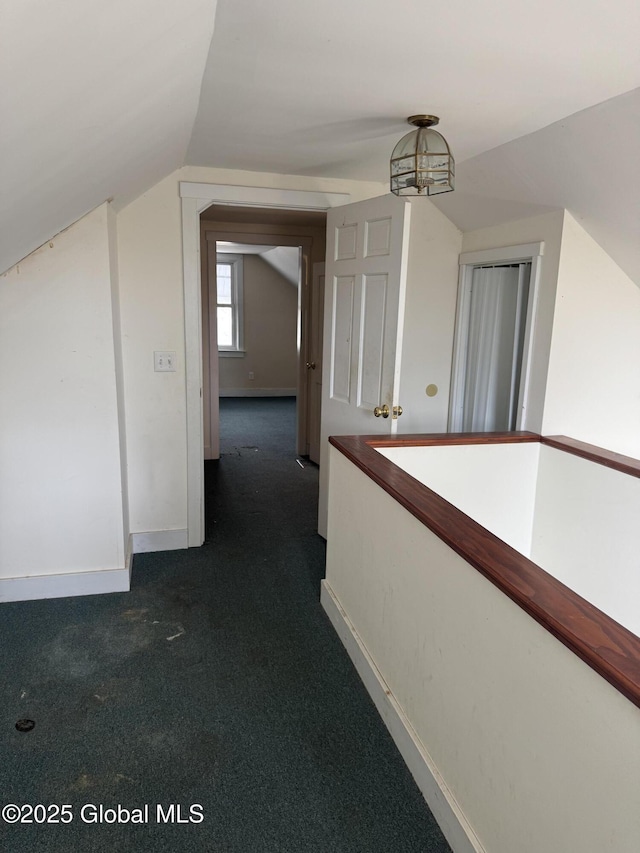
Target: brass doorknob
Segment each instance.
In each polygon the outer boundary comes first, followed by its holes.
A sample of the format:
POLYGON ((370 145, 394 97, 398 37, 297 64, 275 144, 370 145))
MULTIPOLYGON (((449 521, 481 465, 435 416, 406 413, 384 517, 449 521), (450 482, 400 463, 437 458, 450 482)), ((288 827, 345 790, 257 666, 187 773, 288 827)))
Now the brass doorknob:
POLYGON ((389 406, 385 404, 381 407, 378 406, 374 408, 373 413, 375 417, 379 417, 388 418, 390 413, 389 406))
POLYGON ((309 362, 310 361, 306 362, 306 368, 309 369, 315 370, 316 369, 316 365, 315 361, 309 362))
POLYGON ((403 414, 403 410, 401 406, 397 405, 399 406, 394 406, 392 410, 393 416, 392 414, 393 419, 397 419, 399 417, 403 414))

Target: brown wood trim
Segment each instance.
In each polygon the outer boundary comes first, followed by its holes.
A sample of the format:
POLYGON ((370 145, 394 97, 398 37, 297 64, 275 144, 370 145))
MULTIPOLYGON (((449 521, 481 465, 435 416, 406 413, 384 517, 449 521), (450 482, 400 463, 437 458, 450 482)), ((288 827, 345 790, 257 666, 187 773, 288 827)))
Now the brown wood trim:
POLYGON ((540 441, 544 444, 568 453, 582 457, 590 461, 619 471, 633 477, 640 478, 640 460, 621 454, 606 450, 602 448, 561 435, 541 437, 540 441))
MULTIPOLYGON (((478 444, 494 444, 536 442, 540 440, 540 434, 526 431, 513 431, 511 432, 439 433, 422 434, 382 435, 348 436, 345 438, 360 438, 372 447, 396 447, 419 446, 478 444)), ((346 437, 336 437, 340 440, 346 437)), ((331 436, 330 440, 333 444, 331 436)))
MULTIPOLYGON (((377 451, 376 447, 410 446, 471 443, 497 443, 503 440, 494 432, 487 441, 477 434, 468 442, 454 441, 449 433, 440 440, 435 436, 408 436, 389 438, 378 436, 354 436, 330 437, 330 443, 476 569, 631 701, 640 708, 640 638, 622 626, 427 487, 405 472, 377 451)), ((517 437, 510 433, 510 442, 536 441, 540 437, 525 433, 517 437)))

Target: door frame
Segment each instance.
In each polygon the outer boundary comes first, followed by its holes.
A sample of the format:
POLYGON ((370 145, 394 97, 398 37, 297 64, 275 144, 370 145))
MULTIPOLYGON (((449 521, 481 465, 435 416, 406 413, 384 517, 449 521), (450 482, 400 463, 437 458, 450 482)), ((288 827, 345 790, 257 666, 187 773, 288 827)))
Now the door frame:
MULTIPOLYGON (((308 237, 282 234, 244 232, 221 229, 217 223, 205 221, 201 227, 204 243, 225 241, 250 245, 260 245, 285 246, 299 249, 300 253, 299 279, 296 288, 297 307, 296 328, 297 361, 296 382, 297 399, 296 434, 296 453, 303 455, 304 451, 300 449, 303 442, 304 418, 299 416, 306 404, 306 369, 304 365, 306 355, 300 348, 304 327, 307 322, 308 306, 302 304, 304 291, 308 283, 306 267, 311 255, 312 240, 308 237)), ((208 398, 212 451, 214 447, 213 434, 213 422, 219 411, 219 390, 215 395, 203 387, 203 406, 208 398)), ((210 346, 209 355, 209 385, 218 388, 219 350, 210 346)), ((207 320, 209 327, 209 343, 211 344, 213 325, 211 312, 207 320)), ((207 286, 210 286, 210 265, 206 263, 207 279, 207 286)), ((215 449, 219 450, 219 436, 215 443, 215 449)), ((219 458, 214 454, 211 458, 219 458)))
POLYGON ((325 275, 326 261, 312 263, 312 304, 309 310, 310 318, 315 327, 310 322, 308 334, 307 361, 304 368, 306 375, 307 415, 307 433, 309 440, 308 454, 311 461, 319 465, 320 461, 321 407, 321 396, 317 397, 317 387, 322 385, 323 358, 322 348, 324 323, 324 305, 325 275))
POLYGON ((459 254, 459 278, 454 340, 448 426, 448 432, 460 432, 464 392, 464 386, 468 336, 468 324, 470 309, 472 277, 474 266, 494 264, 498 265, 520 262, 531 263, 529 288, 516 422, 516 430, 527 430, 528 398, 532 361, 532 355, 542 257, 544 253, 544 242, 540 242, 459 254))
POLYGON ((186 406, 187 458, 187 522, 189 547, 198 547, 204 543, 204 463, 202 377, 202 335, 200 213, 212 204, 306 210, 323 210, 349 203, 351 194, 316 191, 307 191, 181 181, 178 186, 181 200, 184 304, 186 406))

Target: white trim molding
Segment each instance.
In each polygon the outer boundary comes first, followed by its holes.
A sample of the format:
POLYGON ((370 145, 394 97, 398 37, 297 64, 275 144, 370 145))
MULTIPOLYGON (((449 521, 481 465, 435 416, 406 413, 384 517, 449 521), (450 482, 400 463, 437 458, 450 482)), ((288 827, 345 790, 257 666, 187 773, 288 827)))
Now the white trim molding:
POLYGON ((128 592, 130 588, 130 566, 118 569, 10 578, 0 579, 0 602, 21 601, 79 596, 120 592, 128 592))
POLYGON ((125 558, 125 568, 128 573, 129 583, 129 590, 130 588, 132 575, 133 561, 133 539, 130 533, 127 540, 127 544, 125 558))
POLYGON ((459 254, 459 266, 488 264, 495 263, 503 263, 530 260, 535 257, 544 255, 544 242, 523 244, 495 249, 490 249, 459 254))
POLYGON ((134 533, 131 534, 132 550, 134 554, 152 552, 185 549, 189 547, 188 540, 188 529, 168 529, 164 530, 134 533))
POLYGON ((485 850, 437 768, 432 758, 419 738, 377 667, 327 581, 323 579, 321 587, 321 604, 346 650, 409 770, 449 844, 456 853, 485 853, 485 850))
POLYGON ((184 302, 186 394, 187 440, 187 515, 189 547, 201 546, 204 541, 204 481, 203 464, 204 454, 202 388, 202 326, 200 236, 200 213, 213 204, 305 210, 325 210, 348 203, 351 195, 344 193, 321 192, 187 182, 180 182, 179 189, 182 208, 182 235, 184 302))
POLYGON ((343 193, 292 190, 232 185, 224 185, 180 182, 180 198, 190 198, 207 201, 206 207, 213 203, 238 206, 252 206, 306 210, 326 210, 332 207, 349 203, 351 195, 343 193))

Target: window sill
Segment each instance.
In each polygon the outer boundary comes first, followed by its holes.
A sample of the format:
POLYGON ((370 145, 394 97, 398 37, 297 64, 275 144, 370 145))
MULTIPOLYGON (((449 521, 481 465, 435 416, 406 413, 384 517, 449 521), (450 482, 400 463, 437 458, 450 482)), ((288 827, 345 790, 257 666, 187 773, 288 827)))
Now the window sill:
POLYGON ((218 355, 225 358, 230 357, 234 357, 236 358, 245 356, 246 352, 245 350, 218 350, 218 355))

